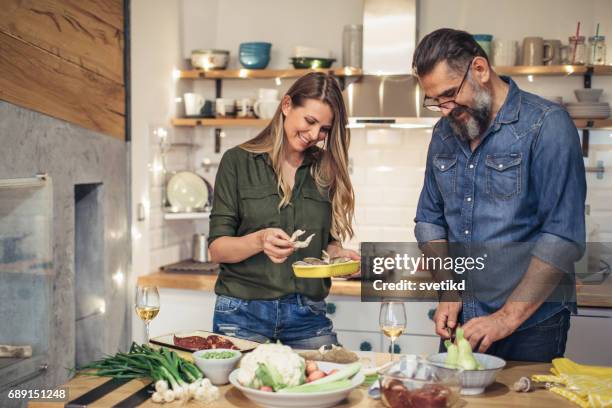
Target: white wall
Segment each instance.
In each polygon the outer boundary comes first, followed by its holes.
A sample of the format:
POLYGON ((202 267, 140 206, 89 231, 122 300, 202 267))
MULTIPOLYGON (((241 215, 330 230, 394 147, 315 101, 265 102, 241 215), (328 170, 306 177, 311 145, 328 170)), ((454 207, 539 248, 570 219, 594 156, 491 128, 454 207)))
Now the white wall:
MULTIPOLYGON (((159 125, 168 126, 171 117, 175 116, 175 95, 177 91, 177 85, 172 76, 173 70, 181 66, 181 23, 180 3, 176 1, 154 0, 131 0, 131 70, 132 140, 131 144, 132 192, 132 271, 128 284, 132 293, 138 276, 151 272, 151 258, 155 256, 158 241, 154 229, 158 224, 150 216, 157 213, 159 204, 152 202, 159 184, 151 165, 155 162, 150 158, 155 155, 155 150, 149 147, 153 129, 159 125), (146 216, 144 221, 138 221, 137 207, 139 203, 144 204, 146 216)), ((135 317, 133 323, 133 334, 138 342, 143 338, 143 324, 135 317)))
POLYGON ((342 48, 342 32, 345 24, 359 24, 362 20, 363 0, 320 0, 300 1, 262 0, 183 0, 184 7, 183 44, 183 56, 189 58, 191 50, 201 48, 225 49, 230 51, 230 68, 240 68, 237 57, 240 42, 264 41, 272 43, 270 68, 288 68, 294 45, 301 45, 331 50, 333 55, 341 64, 342 48))

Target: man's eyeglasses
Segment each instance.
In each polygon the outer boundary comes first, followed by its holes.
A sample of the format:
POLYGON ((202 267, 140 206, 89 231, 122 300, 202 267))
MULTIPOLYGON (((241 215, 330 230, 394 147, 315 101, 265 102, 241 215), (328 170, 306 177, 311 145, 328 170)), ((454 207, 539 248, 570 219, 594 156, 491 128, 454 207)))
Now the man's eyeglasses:
POLYGON ((452 109, 456 105, 455 101, 461 91, 472 65, 473 58, 468 65, 468 67, 459 86, 457 90, 450 100, 438 104, 438 98, 432 98, 425 96, 423 103, 423 107, 435 112, 439 112, 443 109, 452 109))

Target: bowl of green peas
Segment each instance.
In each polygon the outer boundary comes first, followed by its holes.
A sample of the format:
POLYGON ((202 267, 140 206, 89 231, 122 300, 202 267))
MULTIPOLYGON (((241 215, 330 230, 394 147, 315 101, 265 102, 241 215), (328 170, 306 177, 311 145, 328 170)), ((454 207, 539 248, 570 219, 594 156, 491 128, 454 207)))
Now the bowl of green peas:
POLYGON ((229 383, 229 376, 232 371, 240 359, 242 354, 239 350, 225 349, 207 349, 194 352, 192 355, 197 366, 208 379, 215 385, 223 385, 229 383))

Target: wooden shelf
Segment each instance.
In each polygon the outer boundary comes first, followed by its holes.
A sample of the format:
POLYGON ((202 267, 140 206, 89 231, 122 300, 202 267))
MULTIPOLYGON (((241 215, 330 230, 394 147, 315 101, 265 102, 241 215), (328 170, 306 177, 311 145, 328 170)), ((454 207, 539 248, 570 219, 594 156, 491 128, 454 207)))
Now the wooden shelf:
POLYGON ((244 118, 173 118, 171 122, 173 126, 183 126, 192 127, 200 125, 200 126, 217 127, 264 127, 269 123, 270 119, 244 118))
MULTIPOLYGON (((197 126, 214 127, 264 127, 269 123, 269 119, 258 119, 254 118, 244 119, 210 119, 204 118, 200 119, 194 118, 172 118, 172 125, 177 126, 193 127, 197 126)), ((607 119, 575 119, 574 122, 577 128, 586 128, 599 129, 612 128, 612 118, 607 119), (588 126, 589 122, 592 122, 592 126, 588 126)))
MULTIPOLYGON (((267 78, 271 79, 276 78, 296 78, 310 72, 327 72, 340 77, 364 75, 362 69, 349 67, 342 68, 316 69, 252 70, 245 69, 225 70, 185 70, 179 71, 179 78, 188 79, 251 79, 258 78, 263 79, 267 78)), ((570 75, 583 75, 587 73, 588 67, 584 65, 559 65, 557 66, 501 66, 493 67, 497 74, 522 76, 527 75, 545 75, 549 76, 570 75)), ((593 66, 593 75, 612 75, 612 65, 601 65, 599 66, 593 66)))
MULTIPOLYGON (((558 66, 503 66, 493 67, 496 73, 504 75, 513 75, 517 76, 530 75, 545 75, 549 76, 570 75, 583 75, 587 73, 588 66, 582 65, 560 65, 558 66)), ((612 75, 612 65, 605 65, 601 66, 593 66, 593 75, 612 75)))
POLYGON ((248 79, 259 78, 263 79, 268 78, 295 78, 300 77, 310 72, 323 72, 330 73, 336 76, 344 77, 349 76, 361 76, 363 71, 359 68, 345 67, 343 68, 311 69, 295 69, 273 70, 264 69, 262 70, 237 69, 233 70, 185 70, 179 71, 178 77, 184 79, 248 79))
POLYGON ((210 212, 183 212, 173 213, 167 212, 163 214, 165 220, 183 220, 204 219, 208 219, 210 216, 210 212))
POLYGON ((612 129, 612 117, 607 119, 574 119, 575 126, 579 129, 612 129), (591 126, 588 125, 592 122, 591 126))

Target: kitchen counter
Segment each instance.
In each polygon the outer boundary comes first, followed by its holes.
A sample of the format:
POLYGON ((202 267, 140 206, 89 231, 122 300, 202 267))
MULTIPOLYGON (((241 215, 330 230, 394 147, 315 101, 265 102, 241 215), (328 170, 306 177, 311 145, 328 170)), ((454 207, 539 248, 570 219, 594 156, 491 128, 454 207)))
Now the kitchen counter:
MULTIPOLYGON (((213 291, 217 276, 213 275, 181 274, 174 273, 156 272, 151 274, 138 277, 138 285, 153 285, 162 288, 213 291)), ((577 298, 579 307, 593 307, 612 308, 612 276, 609 276, 604 283, 595 285, 577 285, 577 298)), ((330 291, 330 295, 350 296, 361 296, 361 291, 360 282, 355 280, 349 281, 342 279, 334 279, 330 291)))
MULTIPOLYGON (((539 389, 530 393, 516 393, 511 390, 512 384, 522 376, 529 376, 535 374, 549 374, 550 364, 509 362, 507 367, 498 374, 496 383, 490 386, 483 395, 468 397, 462 397, 463 402, 462 406, 473 407, 528 407, 549 408, 576 407, 565 399, 544 389, 539 389)), ((195 407, 208 407, 212 408, 229 407, 247 408, 256 406, 237 389, 230 385, 220 386, 221 398, 208 406, 192 400, 189 404, 183 405, 179 403, 164 404, 163 407, 171 408, 180 406, 195 407)), ((137 391, 148 383, 144 380, 133 380, 112 392, 88 407, 110 407, 137 391)), ((369 398, 365 387, 361 387, 354 390, 349 394, 349 398, 336 406, 346 408, 381 408, 385 406, 380 402, 369 398)), ((104 378, 82 376, 74 378, 64 386, 68 388, 71 401, 93 388, 108 380, 104 378)), ((30 402, 28 406, 32 408, 63 408, 66 402, 30 402)), ((378 365, 388 361, 389 355, 378 353, 368 353, 375 358, 378 365)), ((149 401, 139 406, 157 408, 163 406, 149 401)))

